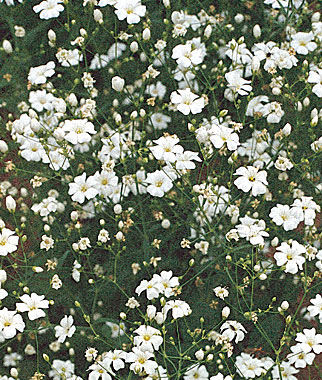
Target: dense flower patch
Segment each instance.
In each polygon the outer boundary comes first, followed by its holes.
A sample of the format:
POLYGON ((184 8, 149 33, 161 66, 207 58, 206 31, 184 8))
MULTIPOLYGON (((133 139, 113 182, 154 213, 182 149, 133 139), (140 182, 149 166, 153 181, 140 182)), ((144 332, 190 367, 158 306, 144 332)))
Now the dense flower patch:
POLYGON ((318 355, 322 352, 322 334, 318 333, 322 317, 321 277, 322 259, 320 223, 322 143, 321 130, 322 65, 321 60, 322 21, 318 2, 301 0, 176 1, 166 0, 0 0, 0 105, 3 112, 0 147, 0 380, 27 379, 80 380, 145 379, 221 380, 254 379, 291 380, 320 378, 318 355))

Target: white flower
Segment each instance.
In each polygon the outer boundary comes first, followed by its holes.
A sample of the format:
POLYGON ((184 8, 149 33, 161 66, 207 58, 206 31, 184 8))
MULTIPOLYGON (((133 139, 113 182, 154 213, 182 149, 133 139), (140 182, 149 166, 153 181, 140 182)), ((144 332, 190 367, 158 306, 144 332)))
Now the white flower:
POLYGON ((6 308, 4 308, 0 310, 0 331, 5 339, 10 339, 14 337, 16 335, 17 331, 23 332, 25 327, 25 324, 20 314, 19 313, 18 315, 16 311, 10 311, 6 308))
POLYGON ((166 93, 166 86, 165 86, 159 81, 155 84, 153 83, 147 86, 146 91, 146 93, 150 95, 155 98, 163 99, 166 93))
POLYGON ((150 149, 152 153, 157 160, 164 160, 164 161, 172 163, 176 161, 176 154, 180 155, 181 154, 182 154, 184 150, 182 146, 178 145, 179 139, 176 135, 170 135, 166 136, 163 136, 156 140, 152 141, 158 145, 150 147, 150 149))
POLYGON ((277 247, 276 252, 274 255, 275 260, 277 261, 277 266, 281 266, 286 264, 285 272, 294 274, 298 272, 298 269, 302 270, 305 259, 303 255, 306 251, 305 247, 297 242, 298 241, 293 240, 290 246, 287 242, 282 242, 281 246, 277 247))
POLYGON ((133 347, 131 352, 127 354, 126 362, 132 363, 129 368, 137 374, 141 373, 144 371, 148 374, 152 374, 158 366, 158 364, 153 360, 149 360, 155 356, 149 351, 143 351, 136 347, 133 347))
POLYGON ((122 322, 118 324, 111 322, 106 322, 106 325, 110 327, 111 329, 111 338, 116 338, 124 335, 126 330, 124 323, 122 323, 122 322))
POLYGON ((56 53, 56 57, 59 63, 64 67, 74 66, 79 64, 79 62, 83 60, 83 56, 81 52, 77 49, 69 50, 63 49, 59 49, 57 55, 56 53))
POLYGON ((96 380, 100 379, 105 380, 111 380, 113 379, 111 375, 112 374, 114 375, 110 367, 111 361, 109 357, 105 357, 101 360, 98 360, 87 369, 91 371, 88 376, 88 380, 96 380))
POLYGON ((224 300, 224 298, 228 297, 229 293, 229 291, 227 289, 220 286, 217 287, 212 290, 214 291, 216 296, 221 299, 224 300))
POLYGON ((168 125, 169 122, 171 122, 171 117, 168 116, 160 113, 155 113, 151 115, 151 123, 153 127, 157 130, 159 130, 166 129, 168 125))
POLYGON ((39 18, 47 20, 53 18, 58 17, 60 12, 64 11, 64 6, 60 4, 64 3, 63 2, 63 0, 46 0, 44 1, 43 1, 39 4, 33 7, 34 12, 37 13, 41 12, 40 13, 39 18))
POLYGON ((73 318, 74 317, 65 315, 60 322, 60 326, 56 326, 55 329, 55 337, 58 338, 58 342, 62 343, 66 340, 67 336, 68 338, 72 337, 76 330, 76 328, 73 324, 73 318))
POLYGON ((47 251, 52 248, 53 248, 54 244, 54 240, 51 236, 49 237, 46 235, 42 235, 42 242, 40 244, 40 249, 45 249, 47 251))
POLYGON ((245 336, 245 333, 247 333, 246 329, 238 322, 233 320, 228 320, 221 326, 220 330, 223 336, 227 338, 230 342, 231 341, 235 338, 235 343, 239 343, 238 342, 243 340, 245 336))
POLYGON ((219 373, 216 375, 211 377, 209 380, 233 380, 233 378, 229 375, 225 376, 220 373, 219 373))
POLYGON ((65 377, 66 379, 70 379, 73 376, 74 372, 75 366, 70 360, 62 361, 64 360, 54 359, 51 365, 51 369, 48 373, 48 377, 53 377, 53 380, 60 380, 65 377))
POLYGON ((199 241, 201 242, 196 242, 194 246, 196 250, 197 249, 201 251, 200 252, 204 255, 206 255, 208 251, 209 247, 209 242, 205 241, 199 241))
POLYGON ((89 135, 97 133, 96 132, 93 124, 86 119, 76 119, 74 120, 65 120, 63 127, 63 131, 67 133, 64 138, 69 142, 73 144, 81 144, 86 142, 90 142, 92 137, 89 135))
POLYGON ((302 196, 301 199, 296 199, 292 205, 292 207, 297 209, 296 210, 298 211, 299 215, 302 214, 301 220, 304 220, 304 224, 306 225, 313 226, 316 215, 316 212, 320 212, 320 206, 318 205, 314 202, 312 197, 310 197, 302 196))
POLYGON ((24 143, 20 146, 21 152, 21 156, 28 161, 33 161, 38 162, 44 159, 46 153, 41 143, 36 139, 32 140, 28 140, 26 139, 24 143))
POLYGON ((139 329, 134 330, 134 333, 138 334, 140 336, 135 336, 134 339, 134 345, 138 346, 139 349, 143 351, 148 351, 153 352, 154 350, 158 352, 159 348, 163 341, 163 339, 159 330, 154 328, 150 326, 143 325, 138 328, 139 329))
POLYGON ((169 380, 168 375, 167 377, 167 372, 162 366, 158 366, 151 374, 144 379, 145 380, 169 380))
POLYGON ((29 101, 31 105, 31 107, 37 111, 37 112, 41 112, 44 110, 52 110, 53 108, 53 103, 55 99, 55 98, 52 93, 47 93, 46 90, 39 90, 35 91, 31 91, 29 94, 29 101))
POLYGON ((291 36, 292 40, 291 42, 291 46, 295 49, 296 53, 304 55, 306 55, 310 52, 315 50, 317 48, 317 44, 313 41, 311 40, 314 40, 314 36, 312 32, 307 33, 303 32, 299 32, 291 36))
POLYGON ((166 302, 166 304, 163 309, 164 314, 168 314, 166 313, 170 310, 172 310, 172 315, 173 319, 177 319, 186 316, 190 315, 192 311, 189 305, 185 301, 179 300, 171 300, 166 302))
POLYGON ((74 182, 70 184, 69 185, 69 190, 68 195, 72 195, 71 199, 79 203, 83 203, 86 197, 86 199, 91 199, 95 197, 98 193, 98 190, 94 187, 95 185, 94 179, 90 176, 86 181, 86 173, 84 172, 83 174, 74 178, 74 182))
POLYGON ((303 333, 297 333, 296 339, 295 339, 298 343, 299 341, 300 346, 303 351, 303 352, 308 353, 312 351, 312 349, 315 354, 320 354, 322 351, 322 334, 316 334, 316 330, 317 329, 314 328, 310 329, 305 329, 304 328, 303 333))
POLYGON ((36 67, 31 67, 28 75, 28 79, 31 83, 32 84, 42 84, 46 83, 48 77, 54 76, 55 72, 55 64, 52 60, 45 65, 43 65, 36 67))
POLYGON ((194 48, 192 41, 188 41, 185 45, 180 44, 173 48, 172 53, 172 58, 175 59, 179 67, 186 68, 202 63, 204 56, 202 49, 194 48))
POLYGON ((163 172, 164 171, 158 170, 152 173, 148 173, 146 180, 147 183, 149 184, 147 188, 147 192, 153 196, 161 197, 165 196, 163 195, 172 188, 173 184, 170 178, 163 172))
POLYGON ((276 102, 272 102, 270 103, 265 105, 264 110, 265 108, 264 114, 267 115, 267 122, 272 124, 276 124, 279 123, 285 112, 282 110, 281 105, 280 103, 276 102))
POLYGON ((194 162, 191 161, 194 160, 199 162, 203 161, 198 157, 198 153, 196 152, 188 151, 188 150, 181 153, 182 154, 178 153, 176 155, 176 169, 179 170, 190 170, 195 168, 196 166, 194 162))
POLYGON ((272 375, 274 380, 276 379, 277 380, 281 379, 280 372, 281 369, 282 380, 295 380, 299 379, 295 376, 292 376, 298 372, 300 372, 293 367, 292 367, 290 363, 283 361, 282 361, 280 365, 280 371, 279 368, 276 364, 274 367, 272 371, 272 375))
POLYGON ((322 322, 322 296, 319 294, 317 294, 315 298, 310 299, 311 306, 310 304, 307 308, 307 309, 311 317, 312 317, 318 316, 321 324, 322 322))
POLYGON ((272 208, 269 215, 272 219, 274 223, 278 225, 278 226, 283 225, 284 230, 287 231, 295 229, 298 225, 302 219, 302 212, 295 207, 291 208, 287 205, 277 204, 276 206, 272 208))
POLYGON ((177 110, 184 114, 184 115, 188 115, 191 111, 192 114, 196 114, 201 112, 205 105, 204 99, 193 93, 190 89, 191 88, 185 88, 187 89, 175 91, 171 93, 170 98, 172 103, 177 105, 177 110))
POLYGON ((34 320, 46 316, 46 313, 41 309, 45 308, 49 308, 49 301, 45 300, 45 296, 43 295, 40 296, 35 293, 31 293, 31 295, 25 294, 19 298, 24 303, 17 303, 16 306, 17 311, 22 312, 28 311, 28 317, 30 320, 34 320))
POLYGON ((151 300, 159 297, 160 291, 159 287, 158 280, 157 278, 153 278, 149 281, 145 280, 142 280, 140 284, 135 290, 135 292, 139 295, 144 291, 148 292, 147 293, 147 299, 151 300))
POLYGON ((105 359, 109 360, 111 364, 109 364, 109 366, 112 365, 115 371, 117 371, 125 367, 124 360, 126 359, 127 353, 121 350, 117 350, 117 349, 113 351, 110 351, 104 354, 104 359, 105 359))
POLYGON ((74 260, 72 272, 72 279, 73 277, 74 281, 79 282, 80 280, 80 274, 81 274, 79 270, 81 268, 81 264, 76 260, 74 260))
POLYGON ((315 84, 312 89, 312 91, 315 95, 319 97, 319 98, 322 97, 322 69, 317 69, 317 71, 311 71, 309 72, 309 76, 307 80, 309 83, 313 83, 315 84))
POLYGON ((293 352, 287 356, 287 358, 290 364, 295 364, 293 365, 297 368, 304 368, 308 365, 312 365, 313 362, 315 357, 315 354, 311 352, 310 353, 306 353, 302 350, 301 345, 302 344, 295 344, 297 345, 291 347, 290 350, 293 352))
POLYGON ((219 149, 226 144, 229 151, 235 151, 240 144, 239 141, 239 137, 237 133, 231 128, 221 125, 215 125, 211 128, 210 133, 211 133, 210 137, 210 140, 217 149, 219 149))
POLYGON ((3 228, 2 229, 0 233, 0 256, 5 256, 9 253, 15 252, 17 249, 19 238, 18 236, 15 236, 15 232, 10 230, 11 229, 3 228))
POLYGON ((159 276, 159 274, 154 274, 152 278, 152 281, 154 281, 161 294, 166 295, 164 296, 168 298, 174 294, 174 288, 175 288, 180 285, 179 284, 178 277, 172 277, 173 273, 170 269, 170 271, 162 271, 159 276))
POLYGON ((265 221, 251 218, 247 215, 243 218, 239 218, 242 224, 237 225, 236 227, 238 234, 241 238, 246 238, 246 240, 250 242, 253 245, 264 245, 264 237, 268 237, 269 235, 265 230, 266 226, 265 221))
POLYGON ((252 90, 252 86, 250 85, 251 81, 243 79, 240 74, 240 70, 235 70, 225 74, 225 77, 228 83, 227 87, 233 91, 233 93, 237 93, 240 95, 246 95, 252 90))
POLYGON ((146 12, 146 6, 142 5, 140 1, 141 0, 117 0, 116 4, 114 5, 116 9, 115 13, 120 21, 126 19, 127 23, 130 24, 136 24, 140 22, 140 17, 144 17, 144 16, 146 12))
POLYGON ((285 171, 291 169, 293 166, 292 162, 286 157, 280 155, 275 162, 274 165, 278 170, 285 171))
POLYGON ((196 365, 192 365, 192 366, 188 368, 184 374, 184 380, 192 380, 196 379, 203 380, 208 380, 209 378, 209 374, 205 366, 203 365, 200 366, 196 365))
POLYGON ((234 174, 240 176, 233 183, 240 189, 245 192, 249 192, 251 190, 252 195, 255 196, 262 194, 265 194, 266 190, 266 186, 268 183, 266 179, 267 175, 267 171, 259 171, 258 167, 247 166, 247 168, 243 167, 238 168, 234 174))
POLYGON ((237 355, 236 360, 235 364, 237 368, 237 372, 244 378, 248 379, 250 378, 254 378, 261 375, 261 374, 266 371, 263 371, 262 362, 257 358, 255 358, 248 354, 242 352, 238 357, 237 355))
POLYGON ((111 82, 112 88, 116 91, 120 92, 122 91, 124 87, 125 81, 124 79, 118 76, 114 76, 116 77, 113 77, 111 82))

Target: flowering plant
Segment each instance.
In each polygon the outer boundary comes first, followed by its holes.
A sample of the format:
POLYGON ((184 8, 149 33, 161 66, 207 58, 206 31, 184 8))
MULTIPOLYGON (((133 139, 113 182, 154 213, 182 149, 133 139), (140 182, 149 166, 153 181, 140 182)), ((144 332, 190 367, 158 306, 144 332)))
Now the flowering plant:
POLYGON ((320 225, 322 136, 321 129, 322 65, 320 61, 322 29, 318 2, 299 0, 241 0, 230 4, 225 1, 117 0, 0 0, 1 73, 0 186, 0 380, 49 378, 55 380, 169 379, 202 380, 263 379, 295 380, 319 377, 318 356, 322 351, 322 335, 318 331, 322 318, 321 280, 322 258, 320 225))

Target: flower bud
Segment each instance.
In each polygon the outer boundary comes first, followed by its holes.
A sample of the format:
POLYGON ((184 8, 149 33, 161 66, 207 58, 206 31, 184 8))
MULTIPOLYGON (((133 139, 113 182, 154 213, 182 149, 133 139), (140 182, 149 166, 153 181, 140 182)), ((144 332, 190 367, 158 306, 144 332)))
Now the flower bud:
POLYGON ((132 41, 134 42, 131 42, 130 47, 130 49, 132 53, 136 53, 138 50, 139 46, 137 42, 136 41, 132 41))
POLYGON ((313 127, 315 127, 318 123, 318 121, 319 119, 317 114, 316 116, 312 118, 310 125, 313 127))
POLYGON ((162 228, 167 229, 169 228, 171 224, 169 220, 167 219, 163 219, 161 223, 162 228))
POLYGON ((297 103, 297 108, 298 112, 301 112, 303 108, 302 104, 299 100, 297 103))
POLYGON ((256 56, 254 56, 251 63, 251 67, 253 72, 257 72, 259 70, 260 66, 260 61, 258 57, 256 56))
POLYGON ((15 378, 19 377, 18 376, 18 371, 17 369, 13 367, 13 368, 10 369, 10 375, 15 378))
POLYGON ((244 20, 244 16, 242 14, 238 13, 234 18, 235 22, 238 24, 242 23, 244 20))
POLYGON ((44 271, 43 268, 37 266, 33 266, 32 269, 35 273, 40 273, 44 271))
POLYGON ((116 76, 112 78, 112 88, 116 91, 121 92, 123 90, 125 82, 124 79, 118 76, 116 76))
POLYGON ((259 25, 257 23, 253 28, 253 34, 256 39, 258 39, 261 35, 261 29, 259 25))
POLYGON ((157 310, 155 306, 153 305, 148 305, 147 308, 147 312, 146 310, 147 315, 150 320, 154 319, 156 315, 156 310, 157 310))
POLYGON ((117 215, 121 214, 122 212, 122 206, 120 204, 116 204, 113 209, 114 213, 117 215))
POLYGON ((51 42, 55 42, 56 40, 56 33, 51 29, 49 29, 47 34, 48 38, 49 41, 51 42))
POLYGON ((226 318, 225 319, 229 316, 230 312, 230 308, 227 306, 225 306, 222 310, 222 318, 226 318))
POLYGON ((170 0, 163 0, 163 5, 167 8, 171 7, 170 6, 170 0))
POLYGON ((142 36, 143 40, 147 40, 146 41, 150 39, 151 37, 151 32, 149 28, 145 28, 142 33, 142 36))
POLYGON ((312 119, 316 116, 318 116, 318 112, 316 108, 314 108, 311 112, 311 119, 312 119))
POLYGON ((8 151, 8 147, 7 143, 3 140, 0 140, 0 152, 2 153, 6 153, 8 151))
POLYGON ((0 284, 6 281, 7 279, 7 275, 5 271, 6 270, 0 270, 0 284))
POLYGON ((2 46, 4 50, 7 54, 11 54, 13 51, 12 45, 9 41, 5 39, 4 41, 3 39, 3 43, 2 46))
POLYGON ((10 196, 10 195, 6 197, 6 207, 9 212, 15 212, 16 207, 16 203, 12 196, 10 196))
POLYGON ((304 107, 308 107, 310 103, 310 99, 307 97, 305 97, 303 101, 303 105, 304 107))
POLYGON ((73 93, 71 93, 66 99, 66 100, 71 106, 76 107, 78 103, 76 95, 73 93))
POLYGON ((156 322, 160 325, 163 323, 164 323, 165 319, 166 319, 166 315, 161 312, 157 312, 156 316, 155 317, 156 322))
POLYGON ((196 359, 200 361, 203 360, 204 356, 204 353, 202 349, 198 350, 196 353, 195 351, 195 355, 196 359))
POLYGON ((204 31, 204 35, 207 39, 208 38, 210 37, 212 32, 212 28, 211 25, 207 25, 207 26, 204 31))
POLYGON ((313 13, 313 14, 311 18, 311 21, 312 23, 317 22, 319 22, 320 18, 320 12, 317 12, 313 13))
POLYGON ((291 132, 292 128, 292 126, 288 123, 283 127, 282 132, 284 136, 289 136, 291 132))
POLYGON ((103 24, 103 15, 101 11, 99 9, 95 9, 93 15, 95 21, 101 24, 102 22, 103 24))
POLYGON ((281 304, 281 309, 285 311, 289 308, 289 304, 288 301, 283 301, 281 304))
POLYGON ((272 90, 273 95, 277 96, 281 94, 281 89, 278 87, 273 87, 272 90))
POLYGON ((116 240, 121 241, 124 239, 124 235, 122 231, 118 231, 115 236, 116 240))

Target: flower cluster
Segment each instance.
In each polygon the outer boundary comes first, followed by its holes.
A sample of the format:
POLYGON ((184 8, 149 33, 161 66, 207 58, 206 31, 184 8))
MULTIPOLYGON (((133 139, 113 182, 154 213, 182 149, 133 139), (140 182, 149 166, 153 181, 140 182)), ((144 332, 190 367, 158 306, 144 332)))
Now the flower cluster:
POLYGON ((2 63, 0 111, 4 127, 0 130, 0 317, 0 380, 49 379, 83 380, 142 379, 147 380, 194 379, 213 380, 252 379, 294 380, 306 377, 317 378, 317 357, 322 351, 322 336, 318 331, 322 321, 321 176, 322 137, 321 130, 322 65, 321 61, 322 23, 318 3, 305 0, 221 1, 186 2, 134 0, 0 0, 0 59, 2 63))

